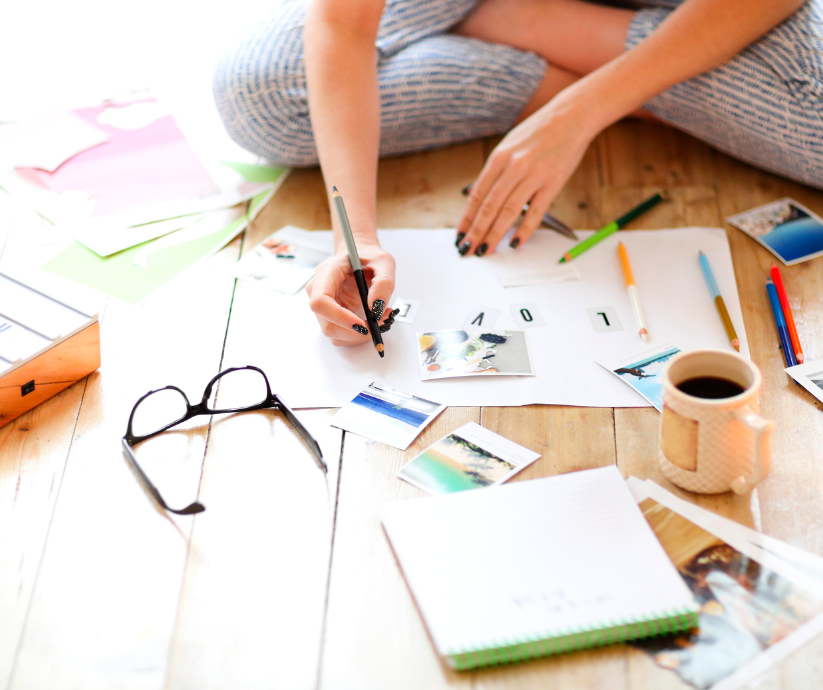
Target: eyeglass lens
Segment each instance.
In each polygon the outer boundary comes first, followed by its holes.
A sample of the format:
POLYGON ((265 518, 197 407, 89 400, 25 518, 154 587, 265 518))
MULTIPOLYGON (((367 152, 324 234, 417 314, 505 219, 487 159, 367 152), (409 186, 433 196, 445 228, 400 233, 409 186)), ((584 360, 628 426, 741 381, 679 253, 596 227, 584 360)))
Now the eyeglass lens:
POLYGON ((138 437, 150 435, 182 419, 186 414, 188 408, 186 399, 179 391, 172 389, 164 389, 153 393, 141 401, 135 409, 132 422, 132 433, 138 437))
POLYGON ((215 412, 225 411, 255 406, 267 400, 268 391, 265 378, 261 372, 251 369, 241 369, 223 373, 212 387, 207 404, 210 411, 215 412))

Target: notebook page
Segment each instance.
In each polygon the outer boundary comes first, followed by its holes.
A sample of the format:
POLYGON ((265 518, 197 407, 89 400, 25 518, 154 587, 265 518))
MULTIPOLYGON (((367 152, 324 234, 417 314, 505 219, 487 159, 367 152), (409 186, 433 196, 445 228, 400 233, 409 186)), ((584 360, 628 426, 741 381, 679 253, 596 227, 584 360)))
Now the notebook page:
POLYGON ((594 629, 661 617, 696 608, 694 600, 641 514, 618 470, 614 466, 429 499, 407 501, 385 506, 383 522, 408 583, 441 656, 477 649, 488 649, 530 640, 547 639, 578 630, 594 629))

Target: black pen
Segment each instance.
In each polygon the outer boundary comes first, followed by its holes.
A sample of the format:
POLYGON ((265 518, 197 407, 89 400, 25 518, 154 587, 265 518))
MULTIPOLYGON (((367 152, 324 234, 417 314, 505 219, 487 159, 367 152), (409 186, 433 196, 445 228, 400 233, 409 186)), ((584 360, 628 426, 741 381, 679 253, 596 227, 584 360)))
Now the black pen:
POLYGON ((365 315, 365 319, 375 347, 380 357, 384 357, 384 347, 377 322, 374 318, 368 303, 368 290, 351 229, 342 198, 335 185, 333 187, 333 200, 338 216, 350 263, 361 299, 365 315))

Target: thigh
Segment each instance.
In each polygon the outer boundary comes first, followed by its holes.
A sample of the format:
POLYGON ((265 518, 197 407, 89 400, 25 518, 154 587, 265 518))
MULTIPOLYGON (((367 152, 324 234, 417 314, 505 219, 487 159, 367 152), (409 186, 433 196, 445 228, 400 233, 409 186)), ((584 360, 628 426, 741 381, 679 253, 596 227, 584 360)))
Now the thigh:
POLYGON ((507 46, 449 34, 420 40, 394 55, 381 60, 378 66, 381 103, 381 155, 394 155, 428 149, 508 131, 543 80, 547 67, 546 61, 538 55, 507 46))
MULTIPOLYGON (((736 157, 765 169, 817 187, 823 187, 823 30, 823 0, 811 0, 790 17, 732 59, 715 69, 674 86, 645 104, 645 108, 661 119, 736 157)), ((657 8, 638 11, 628 31, 626 47, 631 48, 657 27, 668 16, 668 9, 657 8)))

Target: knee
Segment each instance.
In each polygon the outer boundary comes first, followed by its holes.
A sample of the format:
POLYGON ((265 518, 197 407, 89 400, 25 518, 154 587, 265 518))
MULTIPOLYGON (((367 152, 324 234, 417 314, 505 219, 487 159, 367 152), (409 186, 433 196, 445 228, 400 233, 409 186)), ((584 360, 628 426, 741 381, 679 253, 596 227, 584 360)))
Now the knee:
POLYGON ((296 42, 291 31, 273 40, 271 34, 261 37, 259 31, 226 53, 218 63, 213 78, 213 92, 218 112, 231 138, 239 145, 255 154, 284 166, 307 166, 318 164, 308 112, 307 91, 302 56, 302 34, 296 42))

